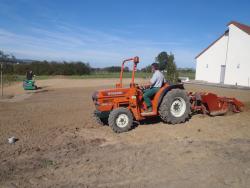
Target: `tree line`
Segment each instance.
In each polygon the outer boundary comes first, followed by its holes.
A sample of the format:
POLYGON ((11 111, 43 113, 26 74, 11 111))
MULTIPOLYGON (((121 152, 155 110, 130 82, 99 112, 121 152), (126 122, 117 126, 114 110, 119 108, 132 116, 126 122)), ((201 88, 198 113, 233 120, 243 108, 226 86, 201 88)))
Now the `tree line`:
MULTIPOLYGON (((88 64, 90 63, 86 63, 79 61, 73 62, 62 61, 64 62, 52 61, 44 61, 22 60, 16 59, 16 57, 15 56, 11 54, 7 54, 2 51, 0 51, 0 63, 3 63, 3 70, 5 74, 13 74, 22 75, 26 74, 27 71, 32 70, 35 74, 40 75, 83 75, 90 74, 93 72, 118 72, 122 69, 121 68, 120 66, 112 66, 101 68, 93 68, 88 64)), ((129 72, 129 68, 125 66, 124 70, 125 72, 129 72)))
MULTIPOLYGON (((121 70, 121 66, 108 66, 110 67, 98 68, 92 68, 93 71, 98 72, 120 72, 121 70)), ((128 67, 124 67, 124 72, 129 72, 129 68, 128 67)))
POLYGON ((65 61, 61 62, 53 61, 50 62, 46 61, 33 61, 19 60, 14 57, 16 56, 5 54, 4 52, 0 51, 0 62, 3 63, 3 70, 5 74, 12 74, 25 75, 28 70, 32 70, 35 74, 42 75, 77 75, 90 74, 91 72, 91 68, 89 64, 80 61, 74 62, 69 62, 65 61))
MULTIPOLYGON (((11 54, 7 54, 0 50, 0 60, 3 64, 3 68, 4 74, 8 74, 25 75, 28 70, 32 70, 35 74, 40 75, 84 75, 93 73, 104 72, 119 72, 121 68, 120 66, 112 66, 101 68, 93 68, 87 63, 79 61, 73 62, 69 62, 65 61, 61 62, 55 61, 38 61, 18 60, 15 56, 11 54)), ((180 71, 189 73, 195 70, 191 69, 177 69, 174 54, 163 51, 156 56, 155 60, 159 65, 159 69, 164 72, 167 80, 173 81, 177 81, 178 75, 180 71)), ((146 72, 151 72, 151 65, 149 65, 137 71, 146 72)), ((124 71, 129 73, 129 68, 125 67, 124 71)))

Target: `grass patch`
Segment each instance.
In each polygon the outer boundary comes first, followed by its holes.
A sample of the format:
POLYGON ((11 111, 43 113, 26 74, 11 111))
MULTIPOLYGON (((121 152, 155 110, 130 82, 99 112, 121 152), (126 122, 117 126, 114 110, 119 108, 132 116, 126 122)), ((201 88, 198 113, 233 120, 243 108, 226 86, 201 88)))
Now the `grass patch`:
MULTIPOLYGON (((36 80, 42 80, 56 78, 60 78, 79 79, 88 79, 107 78, 118 78, 120 77, 120 73, 118 72, 111 73, 107 72, 95 72, 97 73, 92 73, 88 75, 68 75, 70 76, 64 75, 40 75, 35 77, 36 80)), ((9 85, 14 82, 20 82, 24 80, 25 80, 26 76, 24 75, 14 75, 7 74, 3 75, 3 82, 5 85, 9 85)), ((136 78, 150 78, 152 74, 151 73, 137 72, 136 74, 136 78)), ((132 77, 132 73, 130 72, 124 72, 123 74, 123 78, 130 78, 132 77)))
MULTIPOLYGON (((40 75, 36 76, 35 80, 42 80, 54 78, 60 78, 79 79, 88 79, 113 78, 117 78, 117 80, 120 76, 120 72, 92 72, 91 74, 85 75, 71 75, 67 76, 63 75, 40 75)), ((24 75, 14 75, 6 74, 4 75, 3 76, 3 82, 5 85, 9 85, 15 82, 20 82, 24 80, 26 76, 24 75)), ((193 72, 185 72, 179 71, 179 76, 182 77, 189 77, 189 79, 194 79, 195 77, 195 73, 193 72)), ((135 77, 138 78, 150 78, 152 75, 152 73, 140 72, 136 72, 135 77)), ((131 78, 132 76, 132 72, 124 72, 123 74, 123 78, 131 78)))
MULTIPOLYGON (((26 76, 24 75, 16 75, 4 74, 3 77, 3 81, 4 85, 10 85, 15 82, 20 82, 24 80, 25 80, 26 76)), ((36 80, 42 80, 46 79, 53 78, 53 76, 43 75, 39 76, 38 77, 37 75, 36 80)))
MULTIPOLYGON (((106 72, 95 72, 97 73, 92 73, 88 75, 77 75, 67 76, 68 78, 77 79, 87 79, 104 78, 118 78, 120 77, 120 73, 118 72, 112 72, 114 73, 106 72)), ((136 71, 135 77, 138 78, 147 78, 151 77, 152 74, 151 73, 137 72, 136 71)), ((132 76, 132 72, 124 72, 123 74, 123 78, 131 78, 132 76)))
POLYGON ((55 162, 51 160, 47 159, 43 159, 41 162, 41 164, 43 168, 47 168, 47 167, 55 165, 55 162))
POLYGON ((178 72, 180 78, 181 77, 189 77, 190 80, 194 80, 195 78, 195 72, 180 72, 182 71, 178 72))

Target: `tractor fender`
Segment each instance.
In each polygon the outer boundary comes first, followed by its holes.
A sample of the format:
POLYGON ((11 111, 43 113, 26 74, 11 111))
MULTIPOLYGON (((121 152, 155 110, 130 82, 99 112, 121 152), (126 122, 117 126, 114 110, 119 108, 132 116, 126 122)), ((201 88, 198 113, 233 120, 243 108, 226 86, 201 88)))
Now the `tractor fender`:
POLYGON ((157 107, 159 108, 160 105, 164 96, 170 91, 173 89, 184 89, 184 85, 182 84, 173 84, 175 85, 170 85, 164 89, 161 93, 159 98, 157 107))

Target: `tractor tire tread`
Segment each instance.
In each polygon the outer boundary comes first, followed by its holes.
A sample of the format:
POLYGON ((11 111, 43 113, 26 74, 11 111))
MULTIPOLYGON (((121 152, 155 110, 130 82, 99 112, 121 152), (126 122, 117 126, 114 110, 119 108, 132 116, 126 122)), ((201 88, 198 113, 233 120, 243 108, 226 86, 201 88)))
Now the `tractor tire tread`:
POLYGON ((116 109, 115 109, 111 111, 109 115, 108 122, 109 126, 111 127, 114 132, 119 133, 126 132, 130 130, 131 128, 132 130, 133 120, 133 116, 131 112, 126 108, 121 107, 116 109), (121 115, 122 113, 126 114, 128 117, 129 118, 129 122, 127 126, 123 128, 118 127, 116 124, 116 119, 120 113, 121 115))
POLYGON ((189 98, 183 89, 172 89, 164 96, 159 108, 159 114, 161 118, 165 123, 172 124, 177 124, 186 122, 190 117, 191 115, 191 106, 189 98), (182 97, 186 103, 186 110, 182 116, 177 118, 172 115, 170 110, 171 106, 172 103, 175 97, 182 97))
POLYGON ((92 114, 92 119, 100 125, 104 126, 108 125, 108 119, 106 118, 101 118, 96 115, 95 110, 92 114))

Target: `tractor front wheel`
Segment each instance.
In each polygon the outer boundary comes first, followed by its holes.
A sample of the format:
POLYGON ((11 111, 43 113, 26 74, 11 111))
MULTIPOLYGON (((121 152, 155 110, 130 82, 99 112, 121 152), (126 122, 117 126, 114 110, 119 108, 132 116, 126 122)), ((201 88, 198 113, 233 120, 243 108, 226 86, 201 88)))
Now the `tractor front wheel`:
POLYGON ((173 89, 170 91, 165 95, 159 108, 159 113, 162 120, 167 123, 171 124, 175 124, 182 123, 189 119, 190 117, 191 111, 191 107, 190 100, 185 91, 186 90, 177 89, 173 89))
POLYGON ((110 127, 112 128, 114 132, 119 133, 125 132, 129 131, 132 127, 133 123, 133 116, 131 112, 126 108, 118 108, 111 111, 111 113, 109 115, 108 122, 110 127))

